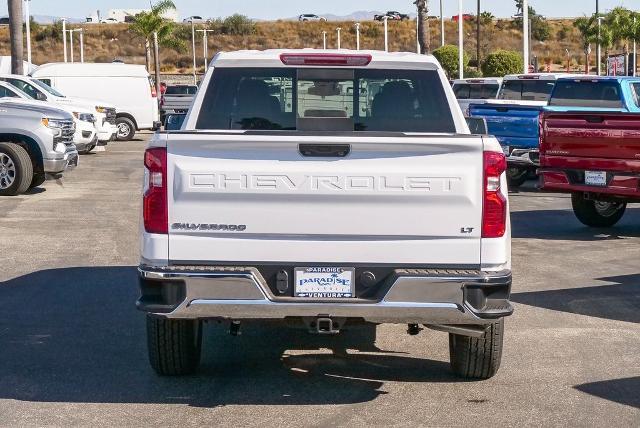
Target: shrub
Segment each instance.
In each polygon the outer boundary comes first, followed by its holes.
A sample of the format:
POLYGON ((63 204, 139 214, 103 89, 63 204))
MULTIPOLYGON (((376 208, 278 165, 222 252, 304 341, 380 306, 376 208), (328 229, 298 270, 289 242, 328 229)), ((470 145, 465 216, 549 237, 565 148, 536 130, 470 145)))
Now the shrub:
MULTIPOLYGON (((450 78, 456 77, 459 73, 459 51, 457 46, 451 45, 445 45, 433 51, 433 54, 440 63, 449 77, 450 78)), ((469 59, 465 52, 463 54, 463 68, 465 69, 468 67, 469 59)))
POLYGON ((222 34, 233 35, 250 35, 256 33, 256 27, 254 21, 247 17, 243 15, 238 14, 234 14, 224 19, 223 21, 221 30, 222 34))
POLYGON ((482 65, 482 72, 484 76, 491 77, 502 77, 508 74, 513 74, 522 72, 523 68, 523 59, 519 52, 502 50, 498 50, 488 55, 482 65))

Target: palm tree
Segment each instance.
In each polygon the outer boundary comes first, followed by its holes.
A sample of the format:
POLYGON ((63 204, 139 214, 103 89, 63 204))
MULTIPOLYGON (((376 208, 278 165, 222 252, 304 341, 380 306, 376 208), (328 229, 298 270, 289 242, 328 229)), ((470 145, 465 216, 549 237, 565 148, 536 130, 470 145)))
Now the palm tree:
POLYGON ((415 0, 414 3, 417 7, 418 17, 418 39, 420 46, 420 52, 423 54, 429 53, 430 49, 429 25, 428 18, 428 0, 415 0))
POLYGON ((623 52, 625 56, 625 69, 627 69, 627 60, 630 42, 638 35, 637 27, 640 23, 636 18, 635 20, 636 14, 635 13, 623 7, 616 7, 610 11, 605 20, 605 24, 611 31, 613 44, 623 43, 623 52))
POLYGON ((161 0, 151 7, 151 11, 138 13, 130 26, 130 31, 145 39, 145 55, 147 70, 150 71, 151 67, 151 45, 154 33, 158 33, 158 42, 160 45, 180 48, 183 43, 173 37, 174 23, 161 16, 168 11, 177 9, 174 2, 170 0, 161 0))
POLYGON ((22 31, 23 27, 22 0, 9 0, 8 3, 9 25, 11 49, 11 72, 14 74, 23 74, 23 35, 22 31))
POLYGON ((582 17, 575 19, 573 26, 578 29, 581 35, 586 59, 585 66, 585 73, 589 75, 589 63, 590 47, 592 43, 598 43, 598 23, 597 16, 595 15, 589 17, 582 17))

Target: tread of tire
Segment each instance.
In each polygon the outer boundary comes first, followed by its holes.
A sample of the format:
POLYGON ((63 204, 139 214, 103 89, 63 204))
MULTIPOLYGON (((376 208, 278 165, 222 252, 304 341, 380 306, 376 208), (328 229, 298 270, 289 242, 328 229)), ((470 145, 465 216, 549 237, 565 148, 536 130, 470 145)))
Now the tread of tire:
POLYGON ((593 201, 589 201, 584 199, 580 193, 574 193, 571 195, 572 203, 572 208, 577 219, 586 226, 598 228, 611 227, 618 223, 624 215, 626 209, 626 205, 613 215, 609 217, 604 217, 598 214, 595 208, 593 201))
POLYGON ((197 345, 195 335, 199 333, 195 322, 182 320, 169 320, 147 316, 148 353, 151 365, 159 375, 183 375, 195 372, 199 364, 201 351, 199 343, 201 339, 197 339, 197 345))
POLYGON ((501 360, 504 327, 503 320, 490 325, 483 337, 476 338, 450 334, 449 338, 450 344, 450 354, 452 370, 458 375, 466 378, 479 379, 488 379, 495 375, 499 368, 501 360))
POLYGON ((0 143, 0 148, 3 148, 8 151, 13 153, 8 154, 13 154, 14 160, 16 164, 16 168, 19 172, 16 178, 20 182, 12 194, 14 195, 21 194, 28 190, 33 179, 33 165, 30 157, 27 151, 19 145, 14 143, 0 143))

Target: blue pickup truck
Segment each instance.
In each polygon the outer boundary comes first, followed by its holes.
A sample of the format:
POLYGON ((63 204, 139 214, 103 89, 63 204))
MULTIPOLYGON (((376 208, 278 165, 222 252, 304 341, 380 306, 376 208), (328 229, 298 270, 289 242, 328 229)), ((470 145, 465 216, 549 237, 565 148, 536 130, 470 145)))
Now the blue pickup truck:
POLYGON ((470 104, 468 114, 472 117, 480 117, 485 118, 489 134, 496 136, 508 158, 507 178, 511 187, 517 187, 521 185, 530 177, 535 175, 535 171, 539 163, 538 156, 539 133, 538 128, 539 114, 547 104, 556 82, 560 77, 569 75, 557 73, 534 73, 530 74, 506 75, 497 99, 480 104, 470 104))

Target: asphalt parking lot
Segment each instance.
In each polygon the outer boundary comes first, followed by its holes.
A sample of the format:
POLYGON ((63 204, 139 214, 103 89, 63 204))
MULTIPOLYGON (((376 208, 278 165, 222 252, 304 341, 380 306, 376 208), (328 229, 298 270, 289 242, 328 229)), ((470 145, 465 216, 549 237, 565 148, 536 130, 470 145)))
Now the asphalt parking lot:
POLYGON ((631 209, 617 227, 607 231, 586 229, 574 219, 568 196, 537 193, 532 186, 511 196, 513 233, 514 315, 507 320, 502 368, 492 380, 476 382, 461 381, 449 374, 447 334, 426 330, 417 336, 408 336, 404 325, 389 325, 327 339, 269 326, 248 326, 240 337, 230 337, 224 327, 208 326, 200 374, 181 378, 159 378, 147 363, 144 316, 135 310, 142 153, 145 141, 110 144, 107 151, 82 157, 80 167, 58 182, 51 182, 27 195, 0 200, 0 426, 40 425, 193 425, 258 426, 405 425, 420 426, 499 425, 640 426, 640 207, 631 209))

